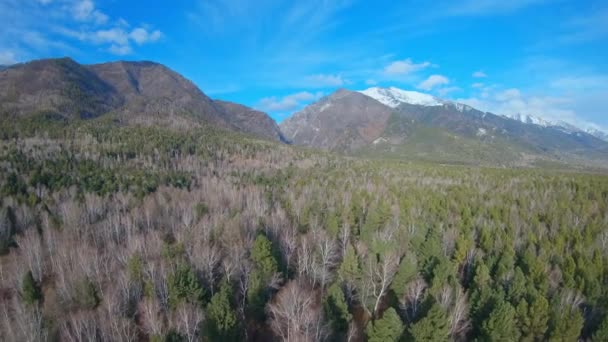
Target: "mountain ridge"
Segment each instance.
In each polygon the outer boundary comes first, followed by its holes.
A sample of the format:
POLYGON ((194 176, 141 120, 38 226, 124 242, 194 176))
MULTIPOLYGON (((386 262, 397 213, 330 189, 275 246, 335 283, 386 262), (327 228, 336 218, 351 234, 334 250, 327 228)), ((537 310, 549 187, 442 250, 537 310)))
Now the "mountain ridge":
POLYGON ((206 95, 191 81, 162 64, 148 61, 122 61, 83 65, 68 57, 56 59, 44 59, 13 65, 0 71, 0 115, 19 118, 39 113, 48 113, 68 120, 96 118, 108 114, 114 114, 120 122, 149 125, 156 124, 180 128, 186 128, 203 124, 209 124, 221 128, 254 135, 263 138, 280 141, 281 134, 277 126, 267 114, 239 105, 232 106, 224 100, 217 103, 206 95), (246 115, 252 115, 255 119, 245 120, 246 115))
POLYGON ((501 115, 480 111, 467 105, 434 97, 426 94, 392 88, 385 89, 374 88, 370 91, 355 92, 342 89, 308 106, 279 125, 287 138, 292 140, 295 144, 328 149, 333 151, 405 159, 410 157, 456 162, 463 160, 476 164, 488 162, 509 165, 527 164, 529 160, 549 160, 572 163, 594 163, 598 161, 608 166, 608 143, 584 132, 570 133, 563 128, 526 123, 501 115), (326 131, 322 131, 322 127, 330 126, 332 131, 348 131, 374 119, 376 123, 375 127, 365 139, 353 139, 350 146, 343 137, 334 137, 326 131), (357 98, 354 94, 362 95, 374 101, 376 106, 367 101, 366 111, 361 111, 358 105, 347 102, 357 98), (349 112, 345 117, 345 108, 358 113, 349 112), (338 110, 327 110, 337 104, 338 110))
POLYGON ((554 123, 523 115, 515 118, 481 111, 465 104, 439 98, 428 94, 391 87, 383 88, 374 87, 359 91, 340 89, 307 106, 279 124, 264 113, 240 104, 210 98, 192 82, 164 65, 148 61, 119 61, 106 63, 83 65, 69 58, 38 60, 10 66, 0 70, 0 116, 7 118, 19 118, 42 113, 51 118, 66 120, 87 120, 111 114, 117 122, 126 124, 161 125, 184 129, 206 124, 279 142, 319 148, 341 153, 356 154, 367 151, 375 155, 386 155, 400 159, 421 156, 429 159, 439 155, 441 160, 459 161, 463 158, 472 163, 483 163, 489 160, 503 162, 496 154, 504 153, 510 163, 516 163, 518 159, 546 159, 572 162, 596 160, 604 162, 608 160, 608 143, 596 137, 603 133, 599 130, 593 133, 565 123, 554 123))
MULTIPOLYGON (((451 104, 458 107, 461 107, 461 111, 467 108, 472 109, 474 107, 455 101, 442 99, 432 95, 415 91, 405 90, 394 87, 380 88, 382 87, 372 87, 359 92, 371 97, 388 106, 394 108, 398 107, 402 103, 427 106, 438 106, 447 104, 451 104)), ((583 132, 592 135, 605 141, 608 141, 608 130, 588 128, 587 129, 562 121, 554 121, 545 119, 534 115, 521 113, 513 114, 497 114, 527 124, 533 124, 545 127, 554 126, 567 130, 569 132, 583 132)))

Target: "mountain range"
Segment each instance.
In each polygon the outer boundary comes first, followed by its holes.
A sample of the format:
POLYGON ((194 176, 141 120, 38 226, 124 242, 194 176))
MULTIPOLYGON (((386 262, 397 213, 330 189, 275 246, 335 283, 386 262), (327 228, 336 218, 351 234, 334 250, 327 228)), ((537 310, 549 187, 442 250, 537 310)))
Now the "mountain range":
POLYGON ((212 100, 190 81, 165 66, 151 62, 118 62, 90 65, 82 65, 69 58, 39 60, 11 66, 0 71, 0 118, 20 118, 36 115, 43 115, 63 120, 84 120, 112 114, 115 119, 124 124, 160 125, 179 128, 209 124, 225 129, 254 135, 281 142, 282 138, 278 125, 266 114, 241 105, 219 100, 212 100))
POLYGON ((569 124, 549 122, 529 115, 506 116, 481 111, 469 106, 418 92, 402 90, 394 87, 382 88, 375 87, 360 91, 340 89, 299 111, 278 125, 266 113, 235 103, 210 98, 190 81, 163 65, 151 62, 117 62, 89 65, 82 65, 69 58, 39 60, 0 68, 0 119, 15 120, 41 115, 48 119, 65 121, 86 120, 109 116, 118 124, 159 125, 180 129, 208 125, 282 143, 287 143, 358 156, 392 158, 403 160, 424 160, 454 163, 524 166, 553 162, 577 165, 608 166, 608 136, 605 132, 580 129, 569 124))
POLYGON ((528 165, 543 162, 559 162, 573 164, 605 164, 608 159, 608 142, 579 129, 551 124, 530 118, 521 121, 510 117, 484 112, 463 104, 437 98, 430 95, 396 88, 379 88, 375 87, 358 92, 342 89, 308 106, 280 124, 284 136, 295 144, 327 149, 337 152, 370 156, 377 156, 401 159, 417 159, 460 163, 512 165, 528 165))

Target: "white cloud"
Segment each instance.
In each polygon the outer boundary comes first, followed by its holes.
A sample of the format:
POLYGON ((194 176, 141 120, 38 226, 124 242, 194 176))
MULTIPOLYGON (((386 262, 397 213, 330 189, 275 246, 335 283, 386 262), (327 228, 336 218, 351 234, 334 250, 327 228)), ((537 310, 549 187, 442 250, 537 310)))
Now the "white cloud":
POLYGON ((129 41, 129 36, 123 29, 117 28, 111 28, 113 29, 95 31, 89 34, 88 37, 91 40, 96 43, 111 43, 119 45, 127 45, 129 41))
POLYGON ((127 44, 128 45, 122 45, 112 44, 108 50, 110 52, 113 54, 121 56, 128 55, 132 53, 133 52, 131 46, 127 44))
POLYGON ((313 75, 305 78, 305 84, 310 87, 338 87, 343 85, 348 82, 343 79, 341 75, 321 74, 313 75))
POLYGON ((91 0, 82 0, 75 3, 72 11, 75 19, 79 21, 88 21, 93 22, 97 24, 102 24, 106 23, 109 19, 107 15, 100 11, 95 8, 95 3, 91 0))
POLYGON ((449 79, 446 77, 442 75, 432 75, 418 85, 417 88, 429 91, 436 87, 437 86, 442 85, 449 84, 449 79))
MULTIPOLYGON (((465 104, 470 106, 476 109, 484 111, 490 111, 488 103, 481 99, 473 97, 469 98, 460 98, 456 99, 457 102, 465 104)), ((495 114, 499 114, 500 113, 494 112, 495 114)))
POLYGON ((597 89, 608 88, 608 75, 595 74, 597 75, 582 76, 566 77, 560 78, 550 83, 551 87, 558 89, 570 91, 575 90, 580 90, 597 89))
POLYGON ((498 92, 495 96, 495 100, 502 102, 511 101, 519 99, 522 97, 520 90, 515 88, 511 88, 503 91, 498 92))
POLYGON ((486 78, 487 76, 487 74, 482 71, 477 71, 472 74, 472 77, 477 78, 486 78))
POLYGON ((109 44, 107 51, 117 55, 127 55, 133 53, 132 43, 141 45, 158 41, 162 37, 162 33, 158 30, 150 31, 142 27, 135 28, 130 33, 123 28, 125 24, 107 29, 102 29, 94 31, 77 31, 66 29, 56 30, 65 36, 80 40, 81 41, 90 42, 99 45, 109 44))
POLYGON ((460 87, 455 87, 446 87, 438 89, 437 91, 441 97, 443 97, 449 94, 454 92, 458 92, 462 90, 460 87))
POLYGON ((292 111, 302 106, 305 102, 317 100, 323 96, 323 92, 319 92, 313 93, 304 91, 292 94, 282 97, 269 97, 261 99, 256 107, 256 108, 264 111, 271 112, 292 111))
POLYGON ((100 50, 119 55, 132 54, 134 46, 153 43, 158 41, 164 36, 161 31, 148 25, 130 26, 128 22, 120 17, 112 18, 97 8, 95 0, 39 0, 23 1, 25 9, 17 6, 22 0, 11 0, 6 8, 0 5, 0 11, 4 10, 0 17, 16 16, 20 19, 15 19, 20 25, 0 35, 0 40, 12 36, 20 37, 11 47, 18 50, 22 55, 39 56, 54 55, 58 54, 71 55, 82 49, 88 49, 91 45, 100 46, 100 50), (72 45, 74 39, 87 44, 80 44, 78 50, 72 45))
MULTIPOLYGON (((125 55, 133 53, 138 43, 151 43, 159 40, 163 36, 156 27, 144 25, 130 25, 119 17, 112 17, 103 12, 97 5, 101 5, 103 1, 95 0, 0 0, 0 22, 12 23, 0 30, 0 59, 4 64, 13 63, 33 58, 42 58, 56 56, 70 56, 82 58, 104 52, 96 58, 105 58, 109 54, 125 55), (142 35, 138 28, 143 28, 148 35, 142 35)), ((104 5, 111 6, 104 1, 104 5)))
POLYGON ((473 88, 480 88, 484 87, 484 83, 476 82, 478 83, 474 83, 470 86, 473 88))
POLYGON ((13 51, 0 51, 0 65, 11 65, 17 63, 16 57, 13 51))
POLYGON ((73 11, 74 17, 78 20, 84 20, 88 19, 90 15, 91 15, 95 8, 95 6, 93 2, 89 0, 84 0, 78 2, 74 4, 73 11))
POLYGON ((145 44, 145 43, 158 41, 161 38, 162 34, 159 30, 155 30, 150 32, 144 28, 140 27, 133 30, 128 36, 139 45, 145 44))
POLYGON ((427 61, 420 63, 414 63, 410 58, 403 60, 399 61, 395 61, 386 66, 383 73, 390 75, 404 75, 412 73, 426 68, 432 65, 427 61))
POLYGON ((375 80, 373 79, 369 79, 365 81, 365 84, 371 86, 377 85, 379 83, 375 80))

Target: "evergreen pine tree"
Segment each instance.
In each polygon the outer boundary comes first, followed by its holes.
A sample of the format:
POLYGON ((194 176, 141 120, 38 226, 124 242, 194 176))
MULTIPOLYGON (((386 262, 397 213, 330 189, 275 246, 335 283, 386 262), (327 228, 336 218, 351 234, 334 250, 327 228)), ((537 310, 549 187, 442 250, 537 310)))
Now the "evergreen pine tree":
POLYGON ((549 303, 543 296, 536 296, 529 306, 526 300, 522 300, 517 307, 517 316, 522 335, 521 338, 522 341, 538 341, 543 340, 548 327, 549 313, 549 303))
POLYGON ((517 323, 515 317, 516 312, 511 304, 503 300, 499 300, 495 304, 493 309, 490 313, 488 318, 482 323, 480 334, 483 341, 519 341, 519 331, 517 328, 517 323))
POLYGON ((356 283, 361 275, 361 271, 359 261, 357 256, 355 250, 351 244, 348 244, 346 250, 345 255, 341 264, 338 270, 338 275, 341 281, 344 281, 352 284, 356 283))
POLYGON ((408 253, 403 259, 400 264, 399 268, 391 284, 391 288, 395 294, 397 298, 402 298, 406 290, 408 283, 416 277, 417 273, 417 264, 416 259, 414 254, 408 253))
POLYGON ((101 301, 96 286, 87 276, 77 284, 76 291, 76 295, 75 299, 77 304, 82 308, 87 309, 93 309, 97 307, 101 301))
POLYGON ((277 261, 272 253, 272 243, 264 235, 260 234, 255 239, 251 252, 251 257, 254 267, 250 276, 250 286, 248 292, 248 297, 249 303, 252 309, 260 315, 263 311, 266 300, 266 287, 273 276, 278 270, 278 265, 277 261))
POLYGON ((436 304, 433 305, 425 316, 417 322, 411 326, 409 331, 413 341, 420 342, 437 342, 448 341, 449 331, 449 327, 446 315, 444 311, 436 304))
POLYGON ((337 282, 335 283, 328 288, 327 295, 323 303, 325 316, 330 323, 333 331, 336 335, 340 336, 347 332, 352 316, 348 310, 348 305, 342 289, 337 282))
POLYGON ((184 263, 178 264, 176 269, 169 277, 168 281, 169 303, 173 309, 180 303, 184 301, 195 304, 201 304, 204 296, 204 291, 193 269, 188 265, 184 263))
POLYGON ((375 321, 370 321, 367 326, 366 333, 369 342, 383 342, 398 341, 403 333, 404 327, 402 322, 396 311, 392 307, 386 310, 381 318, 375 321))
POLYGON ((583 327, 584 321, 583 317, 579 310, 575 309, 570 310, 566 309, 554 314, 552 318, 551 328, 549 334, 549 341, 558 342, 577 341, 581 333, 583 327))
POLYGON ((237 329, 237 318, 232 301, 232 289, 230 285, 227 281, 223 281, 218 291, 212 297, 207 307, 208 327, 208 333, 210 340, 234 341, 238 338, 237 329))
POLYGON ((42 293, 40 288, 38 284, 34 279, 30 270, 24 276, 22 282, 22 289, 21 293, 24 302, 30 305, 41 302, 42 297, 42 293))
POLYGON ((518 265, 515 269, 514 274, 507 288, 507 292, 508 298, 514 305, 518 303, 522 298, 526 292, 526 280, 525 276, 523 272, 518 265))
POLYGON ((604 319, 600 324, 597 330, 594 332, 592 341, 596 342, 605 341, 608 341, 608 316, 604 318, 604 319))

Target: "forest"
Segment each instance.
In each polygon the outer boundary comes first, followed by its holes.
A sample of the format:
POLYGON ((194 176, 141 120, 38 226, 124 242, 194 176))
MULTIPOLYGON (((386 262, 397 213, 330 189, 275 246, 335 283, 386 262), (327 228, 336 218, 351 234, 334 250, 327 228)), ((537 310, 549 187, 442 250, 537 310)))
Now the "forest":
POLYGON ((44 116, 0 123, 0 341, 517 341, 608 341, 608 174, 550 169, 511 169, 352 158, 261 140, 208 127, 180 131, 152 126, 124 126, 107 117, 68 123, 44 116))

